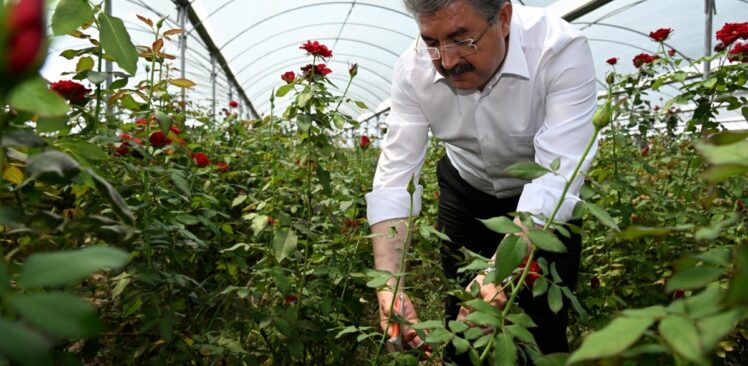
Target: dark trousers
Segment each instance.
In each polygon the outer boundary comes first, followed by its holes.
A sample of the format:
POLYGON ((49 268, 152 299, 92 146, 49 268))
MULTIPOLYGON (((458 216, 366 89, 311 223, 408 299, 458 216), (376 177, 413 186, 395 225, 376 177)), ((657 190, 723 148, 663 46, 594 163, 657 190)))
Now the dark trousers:
MULTIPOLYGON (((437 228, 445 233, 453 242, 442 242, 441 255, 443 268, 448 277, 457 278, 458 263, 465 259, 458 250, 463 247, 489 258, 494 254, 504 235, 488 230, 479 220, 504 215, 517 210, 518 197, 500 199, 482 192, 467 183, 452 165, 446 155, 438 162, 437 171, 440 190, 437 228)), ((533 298, 530 287, 525 287, 519 294, 517 303, 539 327, 530 329, 538 344, 540 351, 544 354, 570 351, 566 336, 569 302, 564 298, 564 308, 556 314, 549 309, 546 295, 533 298)), ((549 264, 555 262, 558 272, 563 280, 562 285, 574 289, 577 282, 580 256, 581 236, 573 234, 570 239, 559 235, 559 239, 566 245, 569 253, 559 254, 538 250, 535 258, 545 258, 549 264)), ((455 319, 460 309, 459 298, 449 296, 446 300, 446 313, 449 319, 455 319)), ((455 355, 450 343, 445 359, 460 365, 471 365, 466 353, 455 355)), ((462 279, 461 286, 467 286, 472 276, 462 279)))

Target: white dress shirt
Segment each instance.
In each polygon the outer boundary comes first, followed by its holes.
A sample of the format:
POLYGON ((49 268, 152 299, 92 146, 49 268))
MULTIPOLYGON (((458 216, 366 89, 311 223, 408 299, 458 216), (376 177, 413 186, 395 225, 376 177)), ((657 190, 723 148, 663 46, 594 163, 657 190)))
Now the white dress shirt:
MULTIPOLYGON (((482 90, 457 90, 435 70, 429 57, 411 47, 399 58, 395 66, 391 91, 391 108, 387 121, 388 128, 375 174, 372 191, 366 195, 368 221, 372 225, 385 220, 408 217, 410 212, 410 200, 407 185, 412 175, 418 177, 427 152, 429 132, 444 142, 448 157, 462 178, 477 189, 500 198, 520 196, 517 210, 549 217, 561 195, 565 179, 551 174, 529 181, 515 178, 504 173, 504 169, 514 163, 534 160, 547 168, 555 158, 560 158, 559 174, 569 178, 594 130, 591 120, 596 108, 596 85, 593 61, 587 40, 578 29, 541 8, 532 8, 514 4, 506 57, 499 71, 491 79, 482 90)), ((583 178, 580 174, 572 184, 555 219, 564 222, 570 219, 583 178)), ((415 216, 420 212, 422 186, 418 185, 412 209, 415 216)), ((582 167, 582 173, 588 168, 596 150, 596 144, 582 167)))

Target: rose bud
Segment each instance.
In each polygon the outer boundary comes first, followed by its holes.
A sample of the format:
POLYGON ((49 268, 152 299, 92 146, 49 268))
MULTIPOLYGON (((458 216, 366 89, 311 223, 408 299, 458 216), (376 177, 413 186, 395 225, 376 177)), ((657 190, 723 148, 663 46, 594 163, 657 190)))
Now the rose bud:
POLYGON ((8 7, 6 22, 7 40, 0 40, 3 44, 0 48, 0 54, 7 57, 0 62, 1 72, 9 77, 15 78, 35 72, 41 67, 46 55, 46 26, 45 16, 46 12, 44 0, 21 0, 8 7))

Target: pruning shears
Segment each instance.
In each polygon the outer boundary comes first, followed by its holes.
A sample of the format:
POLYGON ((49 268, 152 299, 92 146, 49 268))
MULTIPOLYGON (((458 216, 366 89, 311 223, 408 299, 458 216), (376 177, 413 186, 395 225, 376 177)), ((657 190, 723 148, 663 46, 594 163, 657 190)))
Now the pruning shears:
POLYGON ((404 307, 405 296, 404 292, 400 292, 396 301, 395 302, 395 310, 398 314, 399 318, 397 319, 397 323, 392 325, 393 329, 395 332, 395 336, 387 340, 386 344, 388 352, 401 352, 404 350, 403 339, 402 337, 405 324, 405 305, 404 307), (399 309, 398 306, 398 301, 399 299, 399 309))

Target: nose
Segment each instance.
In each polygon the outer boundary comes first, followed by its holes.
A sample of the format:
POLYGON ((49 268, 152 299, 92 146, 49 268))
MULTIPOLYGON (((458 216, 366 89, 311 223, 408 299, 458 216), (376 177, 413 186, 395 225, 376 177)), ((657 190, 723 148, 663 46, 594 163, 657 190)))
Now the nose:
POLYGON ((454 55, 450 52, 446 52, 442 51, 440 53, 441 59, 440 57, 441 64, 444 69, 449 70, 459 63, 460 59, 460 57, 454 55))

